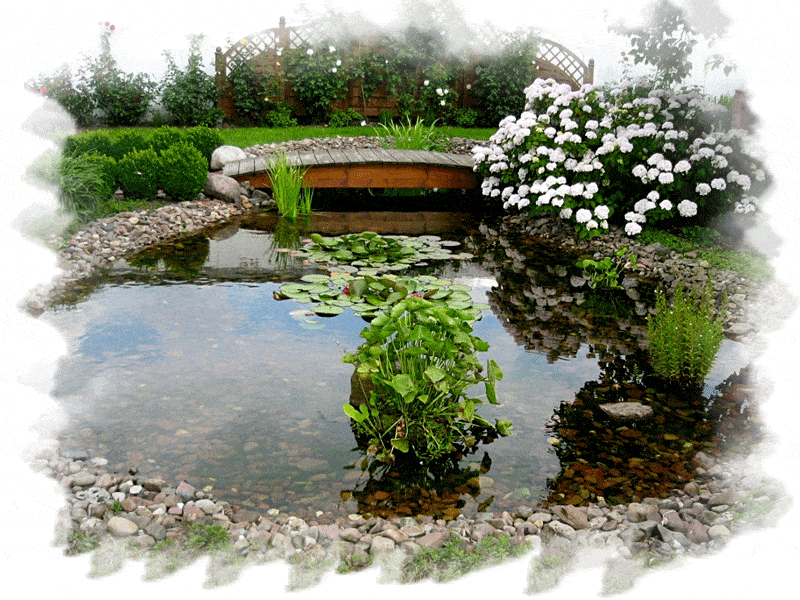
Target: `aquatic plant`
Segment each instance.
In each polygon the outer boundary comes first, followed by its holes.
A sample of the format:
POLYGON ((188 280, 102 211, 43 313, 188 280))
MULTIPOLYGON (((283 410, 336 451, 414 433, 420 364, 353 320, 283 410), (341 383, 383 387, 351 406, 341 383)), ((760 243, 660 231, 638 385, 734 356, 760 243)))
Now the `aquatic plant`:
POLYGON ((308 214, 310 210, 312 191, 304 185, 304 177, 307 169, 301 167, 289 165, 286 155, 282 152, 270 158, 267 169, 269 174, 274 199, 281 215, 291 220, 295 220, 299 214, 308 214))
POLYGON ((583 270, 591 288, 604 290, 613 289, 622 289, 619 279, 626 266, 635 266, 636 260, 635 255, 630 254, 631 260, 628 264, 625 261, 625 255, 627 251, 627 247, 623 247, 614 253, 613 257, 607 256, 598 261, 588 258, 577 261, 576 265, 583 270))
MULTIPOLYGON (((723 328, 724 312, 715 316, 711 284, 700 294, 694 288, 689 292, 688 297, 684 295, 683 285, 679 285, 675 291, 672 304, 668 307, 664 293, 657 294, 655 315, 648 315, 649 354, 655 373, 659 376, 677 383, 702 383, 710 370, 724 337, 723 328)), ((724 308, 727 304, 726 298, 722 304, 724 308)))
POLYGON ((349 308, 366 319, 371 319, 380 312, 409 297, 420 297, 459 310, 472 312, 475 319, 479 318, 482 310, 490 308, 487 304, 473 302, 467 286, 455 284, 448 280, 426 275, 415 277, 399 277, 393 274, 354 275, 343 272, 330 275, 316 274, 303 275, 300 282, 285 283, 273 295, 276 300, 293 299, 298 302, 312 304, 309 310, 320 316, 333 316, 343 313, 345 308, 349 308))
POLYGON ((494 385, 503 375, 494 360, 487 361, 486 374, 476 355, 488 349, 488 343, 472 334, 473 312, 452 308, 424 298, 408 297, 392 306, 390 310, 378 314, 360 335, 366 340, 355 352, 346 354, 342 361, 355 365, 359 379, 369 381, 372 388, 361 405, 345 403, 342 410, 352 419, 356 431, 367 439, 368 452, 383 461, 394 461, 394 452, 409 453, 425 464, 455 452, 457 442, 469 447, 477 443, 473 429, 508 435, 511 429, 509 421, 497 420, 494 426, 476 413, 476 407, 484 403, 468 390, 479 382, 485 384, 485 397, 490 404, 498 404, 494 385))

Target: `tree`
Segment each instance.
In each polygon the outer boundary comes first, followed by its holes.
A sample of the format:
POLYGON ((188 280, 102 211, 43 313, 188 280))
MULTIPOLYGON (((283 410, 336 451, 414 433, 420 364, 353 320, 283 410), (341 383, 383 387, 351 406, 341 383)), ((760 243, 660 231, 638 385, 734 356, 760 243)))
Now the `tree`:
MULTIPOLYGON (((630 37, 632 48, 629 54, 636 64, 642 63, 655 66, 655 78, 658 83, 668 87, 683 81, 690 75, 693 66, 690 57, 699 41, 704 38, 710 48, 726 31, 731 20, 721 11, 716 0, 686 0, 684 9, 667 0, 654 0, 645 9, 647 17, 643 26, 627 26, 620 21, 610 26, 610 31, 630 37)), ((735 67, 717 53, 707 61, 706 67, 711 69, 722 68, 727 76, 735 67)))

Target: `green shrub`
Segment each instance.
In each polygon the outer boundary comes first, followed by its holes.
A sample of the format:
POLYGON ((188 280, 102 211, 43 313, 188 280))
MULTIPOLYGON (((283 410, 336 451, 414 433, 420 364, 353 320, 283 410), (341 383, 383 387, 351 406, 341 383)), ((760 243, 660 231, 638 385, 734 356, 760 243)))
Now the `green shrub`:
POLYGON ((336 110, 329 118, 328 123, 330 127, 345 127, 359 124, 364 120, 363 116, 352 108, 348 108, 347 110, 336 110))
MULTIPOLYGON (((678 383, 694 384, 703 382, 711 367, 724 337, 723 328, 724 315, 720 314, 714 317, 714 310, 711 284, 700 295, 693 289, 686 298, 681 284, 674 293, 672 305, 668 307, 663 292, 657 296, 655 315, 648 315, 648 335, 650 347, 649 352, 654 371, 659 376, 678 383)), ((721 303, 724 308, 727 304, 727 298, 721 303)))
POLYGON ((93 83, 93 95, 97 108, 104 113, 107 124, 113 126, 134 126, 141 122, 156 94, 156 85, 146 73, 130 74, 115 69, 110 73, 93 83))
POLYGON ((176 201, 193 200, 204 188, 206 183, 208 171, 208 162, 196 148, 187 142, 180 142, 161 152, 158 179, 159 186, 168 197, 176 201))
POLYGON ((268 108, 264 114, 263 123, 268 126, 273 127, 293 127, 298 124, 297 120, 292 116, 294 111, 293 107, 289 104, 281 102, 272 102, 268 104, 268 108))
POLYGON ((278 83, 275 77, 266 75, 256 72, 253 64, 249 60, 244 60, 233 66, 228 76, 228 84, 231 89, 232 101, 238 118, 259 125, 265 112, 270 106, 270 101, 278 94, 278 83))
POLYGON ((112 144, 107 154, 119 161, 127 154, 136 151, 144 150, 151 147, 152 143, 152 132, 141 129, 131 129, 122 131, 112 135, 112 144))
POLYGON ((219 130, 203 126, 198 126, 185 130, 184 139, 195 147, 208 162, 214 150, 224 144, 222 135, 219 130))
POLYGON ((95 105, 86 81, 85 75, 80 69, 76 78, 68 65, 64 64, 55 74, 47 76, 43 76, 26 86, 33 91, 54 99, 74 118, 78 126, 86 126, 91 122, 95 105))
POLYGON ((334 46, 326 43, 313 47, 306 45, 285 52, 286 75, 297 98, 314 122, 326 122, 328 114, 334 101, 341 97, 346 89, 346 80, 339 72, 342 63, 340 55, 334 46))
POLYGON ((167 61, 167 70, 161 89, 161 103, 178 125, 193 126, 204 124, 209 124, 209 120, 216 106, 218 93, 215 82, 214 76, 205 72, 199 46, 204 36, 189 36, 190 46, 190 52, 187 65, 185 70, 179 69, 168 51, 163 53, 167 61))
POLYGON ((475 413, 482 400, 469 395, 468 389, 483 382, 488 403, 497 404, 495 382, 503 377, 495 361, 489 359, 485 375, 476 353, 488 350, 488 343, 473 335, 471 323, 475 318, 474 313, 420 297, 410 296, 394 304, 387 312, 379 313, 360 334, 366 341, 353 353, 345 355, 343 361, 357 365, 358 378, 370 381, 373 388, 364 402, 358 406, 347 403, 342 408, 352 420, 356 432, 365 438, 379 460, 393 462, 395 452, 408 453, 425 463, 456 454, 459 445, 463 449, 474 447, 478 438, 484 435, 508 435, 511 423, 498 420, 494 426, 475 413))
POLYGON ((114 139, 109 131, 105 130, 95 130, 68 137, 64 146, 64 155, 72 155, 93 152, 113 156, 114 139))
POLYGON ((116 173, 118 181, 126 199, 143 200, 150 200, 156 197, 158 190, 158 180, 161 161, 156 151, 151 148, 141 150, 135 150, 125 155, 118 161, 116 173))
POLYGON ((158 154, 169 148, 186 140, 186 135, 182 129, 167 126, 157 128, 152 131, 149 136, 149 146, 153 148, 158 154))

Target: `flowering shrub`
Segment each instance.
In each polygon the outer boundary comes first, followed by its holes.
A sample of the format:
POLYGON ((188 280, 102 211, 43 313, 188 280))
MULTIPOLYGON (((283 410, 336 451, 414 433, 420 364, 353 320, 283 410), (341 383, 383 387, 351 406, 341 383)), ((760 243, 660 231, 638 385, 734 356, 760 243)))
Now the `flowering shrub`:
POLYGON ((30 89, 55 100, 73 117, 79 126, 86 126, 91 120, 92 114, 95 108, 94 101, 89 92, 87 76, 85 71, 81 68, 74 76, 68 64, 64 64, 57 72, 51 75, 43 75, 26 86, 30 89))
POLYGON ((746 153, 749 138, 744 130, 714 131, 715 119, 724 116, 724 108, 707 101, 697 90, 679 91, 656 89, 645 80, 630 81, 608 90, 587 85, 576 91, 553 80, 538 79, 525 90, 526 104, 522 115, 504 117, 488 146, 474 147, 475 171, 483 174, 482 194, 503 203, 504 209, 528 209, 531 214, 552 211, 573 222, 581 237, 592 238, 613 223, 624 227, 628 236, 640 233, 644 224, 667 220, 688 219, 687 225, 703 224, 730 209, 743 214, 756 210, 758 193, 766 186, 766 176, 759 162, 746 153))
POLYGON ((334 45, 324 45, 317 47, 305 45, 301 48, 286 52, 286 75, 299 101, 314 120, 324 122, 334 102, 344 94, 347 84, 346 78, 342 77, 339 72, 342 67, 342 60, 334 45))

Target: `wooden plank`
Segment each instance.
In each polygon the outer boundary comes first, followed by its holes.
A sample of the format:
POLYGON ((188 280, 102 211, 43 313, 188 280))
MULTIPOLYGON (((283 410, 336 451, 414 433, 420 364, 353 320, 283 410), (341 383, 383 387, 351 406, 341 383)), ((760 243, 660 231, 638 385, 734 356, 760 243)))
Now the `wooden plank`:
POLYGON ((402 164, 412 164, 415 162, 415 158, 413 156, 412 151, 404 150, 392 149, 388 149, 384 152, 393 159, 395 163, 402 164))
POLYGON ((316 152, 312 151, 305 151, 301 152, 298 152, 298 159, 299 163, 303 166, 311 167, 320 164, 318 160, 316 152))
POLYGON ((365 163, 379 163, 383 161, 382 156, 377 153, 375 149, 367 148, 359 149, 359 153, 363 158, 365 163))
POLYGON ((333 157, 329 151, 324 149, 320 149, 315 151, 315 157, 319 165, 332 165, 336 163, 335 159, 333 157))
POLYGON ((339 151, 343 154, 344 160, 348 164, 361 164, 366 162, 358 149, 343 149, 339 151))

